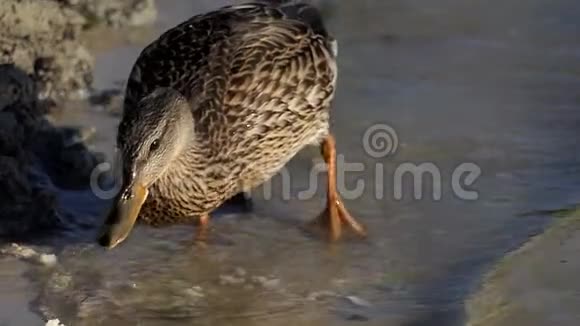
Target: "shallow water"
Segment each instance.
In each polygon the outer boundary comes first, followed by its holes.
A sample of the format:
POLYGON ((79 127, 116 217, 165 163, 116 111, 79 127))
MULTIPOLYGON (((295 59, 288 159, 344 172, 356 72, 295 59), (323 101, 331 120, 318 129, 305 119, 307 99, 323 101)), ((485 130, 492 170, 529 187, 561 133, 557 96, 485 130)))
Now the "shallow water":
MULTIPOLYGON (((297 195, 307 188, 314 160, 319 160, 316 149, 306 151, 289 164, 291 198, 283 198, 279 177, 275 178, 273 198, 266 198, 264 189, 256 190, 253 213, 224 210, 214 216, 212 240, 205 249, 192 245, 193 227, 182 226, 160 229, 139 226, 126 244, 108 253, 90 243, 95 230, 78 231, 76 238, 56 241, 60 263, 55 271, 36 270, 35 290, 39 309, 69 325, 289 325, 346 325, 356 322, 363 325, 461 325, 465 322, 464 301, 478 285, 483 273, 503 256, 543 230, 552 219, 546 211, 576 204, 580 195, 580 151, 577 143, 580 118, 577 107, 580 82, 580 46, 575 38, 580 30, 580 4, 570 0, 510 0, 490 5, 488 1, 323 1, 329 27, 339 40, 340 76, 333 121, 339 149, 347 162, 363 163, 365 171, 346 174, 348 190, 362 180, 367 187, 361 196, 346 201, 349 208, 371 230, 368 241, 350 239, 333 247, 301 230, 300 226, 323 210, 324 187, 311 199, 299 200, 297 195), (441 200, 430 199, 432 184, 427 181, 424 200, 413 200, 413 182, 408 177, 403 184, 404 200, 394 199, 395 169, 408 162, 435 164, 441 173, 441 200), (399 141, 396 153, 377 159, 365 152, 364 135, 369 126, 386 123, 396 131, 399 141), (483 173, 470 188, 479 192, 479 200, 461 200, 451 189, 453 170, 462 163, 476 163, 483 173), (384 198, 377 201, 376 178, 383 180, 384 198)), ((108 89, 123 81, 142 46, 128 44, 99 55, 95 76, 97 88, 108 89)), ((160 31, 191 15, 218 6, 217 1, 160 1, 160 31)), ((76 219, 95 220, 106 205, 87 194, 66 193, 61 200, 76 219)), ((92 108, 74 121, 96 125, 99 131, 95 147, 104 150, 113 146, 115 118, 92 108)))

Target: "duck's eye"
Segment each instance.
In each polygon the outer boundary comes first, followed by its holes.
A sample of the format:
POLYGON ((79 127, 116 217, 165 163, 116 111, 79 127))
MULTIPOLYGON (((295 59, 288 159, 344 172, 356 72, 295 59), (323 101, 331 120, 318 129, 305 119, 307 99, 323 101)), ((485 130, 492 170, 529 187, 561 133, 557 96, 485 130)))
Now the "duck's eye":
POLYGON ((158 150, 159 146, 159 140, 157 139, 153 141, 150 146, 150 152, 156 152, 154 151, 158 150))

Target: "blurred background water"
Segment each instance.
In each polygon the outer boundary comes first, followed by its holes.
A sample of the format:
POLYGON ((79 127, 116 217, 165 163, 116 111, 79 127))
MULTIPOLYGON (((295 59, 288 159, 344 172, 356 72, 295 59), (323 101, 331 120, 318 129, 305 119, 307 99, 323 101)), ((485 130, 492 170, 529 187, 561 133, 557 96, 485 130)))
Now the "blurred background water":
MULTIPOLYGON (((350 240, 333 247, 300 231, 300 225, 316 216, 324 208, 324 187, 313 200, 299 200, 296 195, 308 187, 308 177, 319 150, 306 151, 290 164, 292 199, 281 198, 279 186, 273 199, 266 200, 258 189, 252 214, 225 211, 214 217, 215 241, 203 250, 192 245, 193 227, 179 226, 163 229, 137 228, 126 245, 107 253, 91 245, 67 243, 59 253, 60 269, 37 282, 39 308, 52 313, 68 325, 310 325, 463 325, 466 321, 464 302, 479 285, 483 274, 502 257, 545 229, 552 220, 551 211, 576 205, 580 196, 579 100, 580 78, 580 2, 569 0, 508 0, 503 2, 446 0, 332 1, 319 1, 329 28, 339 41, 339 86, 333 110, 333 127, 339 150, 348 162, 364 163, 365 171, 346 175, 346 185, 351 188, 361 179, 368 186, 362 197, 346 202, 351 211, 370 228, 370 238, 365 241, 350 240), (412 199, 413 181, 405 178, 405 199, 393 199, 393 171, 403 163, 434 163, 442 173, 442 200, 412 199), (381 122, 395 128, 400 142, 396 155, 376 159, 364 152, 363 137, 368 128, 381 122), (451 188, 451 173, 462 163, 476 163, 483 173, 471 189, 479 191, 479 200, 465 201, 455 196, 451 188), (376 163, 384 165, 385 199, 375 199, 376 163)), ((102 90, 122 85, 142 46, 127 44, 98 54, 94 86, 102 90)), ((230 3, 225 1, 158 0, 159 20, 153 34, 157 34, 191 16, 230 3)), ((98 127, 97 149, 111 153, 118 118, 89 109, 71 118, 98 127)), ((63 194, 63 202, 79 216, 98 216, 105 204, 81 194, 63 194)), ((431 184, 425 184, 425 193, 430 194, 431 184)))

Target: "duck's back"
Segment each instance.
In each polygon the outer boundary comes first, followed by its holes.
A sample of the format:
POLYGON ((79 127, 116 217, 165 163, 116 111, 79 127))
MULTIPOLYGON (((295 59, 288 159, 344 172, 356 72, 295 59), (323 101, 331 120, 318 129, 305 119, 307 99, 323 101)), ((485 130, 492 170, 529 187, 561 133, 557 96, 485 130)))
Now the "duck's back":
MULTIPOLYGON (((193 101, 209 91, 202 84, 207 82, 211 75, 226 78, 233 76, 242 69, 239 55, 253 47, 269 47, 290 56, 296 51, 295 46, 309 38, 315 37, 323 40, 325 50, 335 55, 336 43, 328 34, 318 10, 308 4, 272 0, 261 3, 256 3, 226 7, 204 14, 195 16, 162 34, 159 38, 144 49, 138 58, 130 74, 127 85, 125 100, 125 110, 131 110, 138 101, 160 87, 172 87, 193 101), (220 66, 222 71, 211 71, 216 66, 220 66), (243 44, 247 45, 246 49, 240 48, 243 44), (260 38, 267 38, 261 43, 260 38)), ((272 60, 276 57, 273 53, 268 59, 272 60)), ((255 64, 259 62, 248 62, 255 64)))

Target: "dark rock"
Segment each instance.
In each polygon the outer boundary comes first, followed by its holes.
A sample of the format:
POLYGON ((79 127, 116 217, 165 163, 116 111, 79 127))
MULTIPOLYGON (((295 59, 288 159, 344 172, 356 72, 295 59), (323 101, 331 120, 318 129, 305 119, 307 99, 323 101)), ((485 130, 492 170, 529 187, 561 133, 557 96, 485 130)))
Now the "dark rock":
POLYGON ((90 103, 94 105, 98 105, 103 107, 107 113, 118 116, 122 115, 124 96, 121 90, 115 89, 109 89, 93 94, 89 99, 90 103))
POLYGON ((43 118, 42 104, 36 98, 34 83, 26 74, 12 65, 0 65, 0 94, 4 94, 0 114, 0 237, 7 238, 19 237, 38 231, 53 230, 64 226, 57 200, 59 189, 79 189, 88 187, 92 170, 103 160, 102 156, 97 156, 88 151, 82 141, 91 134, 87 131, 55 128, 43 118))
POLYGON ((17 238, 35 232, 48 229, 54 229, 63 226, 57 214, 56 207, 57 207, 56 196, 53 194, 33 187, 28 181, 26 174, 26 169, 17 159, 6 156, 0 156, 0 237, 17 238))

